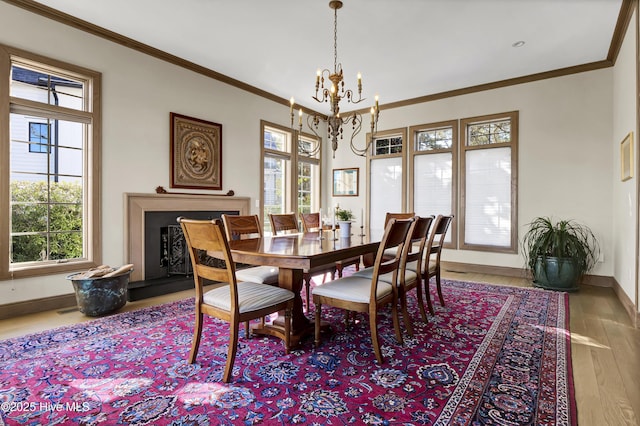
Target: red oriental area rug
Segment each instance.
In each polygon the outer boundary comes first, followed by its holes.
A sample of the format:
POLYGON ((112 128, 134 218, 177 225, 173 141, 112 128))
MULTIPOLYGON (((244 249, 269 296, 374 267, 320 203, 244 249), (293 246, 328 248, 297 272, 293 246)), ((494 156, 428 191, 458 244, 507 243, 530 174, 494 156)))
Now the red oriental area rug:
MULTIPOLYGON (((323 316, 333 328, 316 351, 311 336, 286 356, 281 341, 271 337, 240 338, 232 384, 221 383, 227 349, 228 325, 211 319, 206 319, 197 364, 187 364, 194 322, 193 299, 106 317, 85 323, 0 342, 0 424, 15 425, 117 425, 328 424, 386 424, 471 425, 490 424, 513 425, 577 425, 571 363, 568 303, 568 295, 539 289, 506 287, 444 280, 445 308, 435 302, 436 312, 425 325, 415 314, 413 339, 404 334, 405 346, 397 344, 389 315, 381 315, 380 334, 386 363, 378 365, 372 350, 367 316, 357 316, 357 324, 345 330, 342 310, 323 309, 323 316)), ((410 297, 410 308, 416 313, 415 292, 410 297)))

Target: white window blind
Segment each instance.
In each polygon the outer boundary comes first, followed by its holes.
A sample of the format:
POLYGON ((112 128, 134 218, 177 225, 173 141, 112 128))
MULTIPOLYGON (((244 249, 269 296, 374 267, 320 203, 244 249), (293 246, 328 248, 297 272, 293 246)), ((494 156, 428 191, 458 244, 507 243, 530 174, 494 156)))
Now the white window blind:
POLYGON ((371 192, 370 230, 372 238, 381 238, 384 232, 384 219, 387 212, 402 212, 402 183, 403 177, 401 157, 392 157, 390 158, 380 158, 371 161, 370 181, 371 187, 371 192))
MULTIPOLYGON (((444 153, 418 155, 414 157, 414 212, 420 216, 438 215, 439 214, 447 215, 453 213, 452 202, 453 181, 452 168, 452 152, 446 152, 444 153)), ((451 242, 451 232, 448 232, 445 241, 451 242)))
POLYGON ((512 207, 511 180, 511 147, 480 149, 466 151, 466 186, 465 209, 465 244, 487 245, 501 247, 511 247, 511 211, 512 207))

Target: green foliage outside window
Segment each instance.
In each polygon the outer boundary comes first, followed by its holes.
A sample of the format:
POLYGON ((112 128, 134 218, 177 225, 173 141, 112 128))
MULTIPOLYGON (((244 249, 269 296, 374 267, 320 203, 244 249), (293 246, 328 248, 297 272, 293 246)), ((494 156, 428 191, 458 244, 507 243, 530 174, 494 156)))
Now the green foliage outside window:
POLYGON ((11 181, 11 234, 12 246, 11 259, 12 263, 82 258, 83 254, 82 227, 82 188, 81 184, 65 182, 52 183, 48 187, 47 182, 11 181))

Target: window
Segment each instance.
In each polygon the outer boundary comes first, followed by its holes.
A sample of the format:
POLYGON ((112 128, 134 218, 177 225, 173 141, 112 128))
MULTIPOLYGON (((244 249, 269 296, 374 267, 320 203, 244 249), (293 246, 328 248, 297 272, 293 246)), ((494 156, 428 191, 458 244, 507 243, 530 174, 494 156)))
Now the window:
POLYGON ((463 175, 461 181, 461 195, 464 202, 461 206, 461 216, 460 227, 462 248, 469 249, 498 251, 517 254, 517 190, 517 156, 518 112, 496 115, 470 118, 461 120, 460 126, 462 135, 460 164, 463 175))
POLYGON ((454 214, 455 218, 447 238, 447 247, 510 253, 517 253, 517 212, 516 205, 518 112, 507 113, 415 126, 411 127, 412 143, 410 155, 413 189, 410 193, 410 207, 419 215, 454 214))
POLYGON ((319 153, 310 154, 317 142, 315 138, 306 134, 300 135, 300 141, 299 145, 294 142, 294 138, 298 137, 298 133, 286 128, 273 124, 262 122, 262 140, 263 176, 262 180, 263 196, 262 221, 265 234, 272 233, 268 214, 278 214, 292 212, 306 213, 320 210, 320 158, 319 153))
POLYGON ((397 154, 401 154, 403 151, 403 139, 401 135, 392 135, 385 137, 377 137, 374 141, 374 155, 397 154))
POLYGON ((29 152, 46 153, 50 152, 49 141, 49 123, 39 123, 29 122, 29 152))
POLYGON ((62 272, 90 267, 100 263, 99 184, 99 145, 100 111, 97 102, 99 98, 100 74, 56 61, 33 56, 28 53, 0 45, 0 98, 8 108, 9 114, 0 117, 0 147, 3 160, 0 182, 0 194, 7 194, 7 198, 1 199, 1 205, 7 214, 2 215, 0 236, 6 249, 0 252, 0 278, 18 277, 62 272))
POLYGON ((316 141, 311 139, 305 135, 301 135, 300 140, 301 148, 298 149, 297 203, 297 209, 298 213, 306 213, 317 212, 320 207, 320 160, 318 154, 312 154, 316 141))
MULTIPOLYGON (((453 213, 456 217, 457 171, 457 159, 458 121, 443 122, 411 127, 410 131, 414 139, 410 152, 413 189, 410 193, 412 210, 419 216, 424 216, 453 213)), ((447 247, 455 247, 456 236, 455 227, 451 226, 445 238, 447 247)))
MULTIPOLYGON (((403 154, 406 137, 406 128, 378 132, 373 142, 372 151, 369 156, 368 161, 369 170, 367 174, 370 181, 368 186, 369 196, 369 219, 369 230, 372 238, 381 238, 384 232, 384 219, 387 212, 404 212, 406 204, 405 162, 403 154)), ((371 138, 369 133, 367 139, 371 138)))

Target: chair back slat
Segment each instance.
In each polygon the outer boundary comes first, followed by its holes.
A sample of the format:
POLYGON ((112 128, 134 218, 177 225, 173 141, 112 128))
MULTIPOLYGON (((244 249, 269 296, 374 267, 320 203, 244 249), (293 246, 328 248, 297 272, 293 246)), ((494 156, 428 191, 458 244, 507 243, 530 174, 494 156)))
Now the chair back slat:
POLYGON ((289 213, 285 214, 269 214, 269 218, 271 223, 272 229, 273 234, 276 235, 280 232, 289 231, 293 231, 297 232, 299 231, 297 219, 295 213, 289 213))
POLYGON ((257 215, 232 215, 222 214, 221 216, 224 223, 225 232, 228 240, 235 240, 249 238, 257 238, 262 237, 263 234, 259 219, 257 215))
POLYGON ((385 216, 385 223, 384 221, 385 229, 390 219, 397 219, 401 220, 413 218, 415 216, 415 212, 397 213, 387 212, 385 216))
POLYGON ((320 216, 319 212, 315 213, 304 213, 300 214, 304 232, 309 232, 321 229, 320 228, 320 216))

